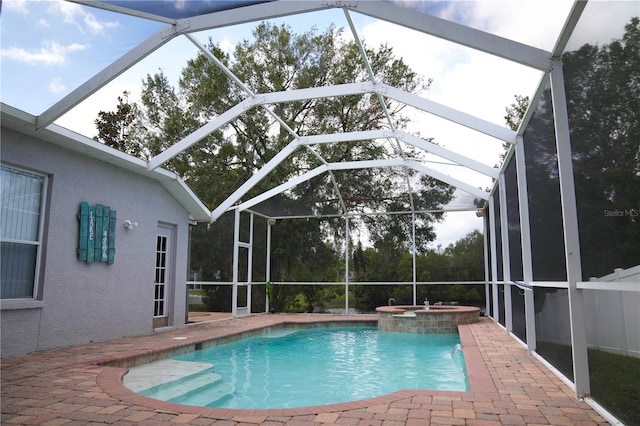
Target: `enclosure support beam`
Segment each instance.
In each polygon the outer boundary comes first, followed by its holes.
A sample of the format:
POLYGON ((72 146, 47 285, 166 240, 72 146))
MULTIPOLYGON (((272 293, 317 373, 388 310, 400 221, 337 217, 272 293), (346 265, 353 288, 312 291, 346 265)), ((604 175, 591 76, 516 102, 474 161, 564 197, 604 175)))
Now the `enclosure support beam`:
POLYGON ((487 232, 489 231, 487 225, 488 218, 485 213, 485 217, 483 217, 483 245, 485 285, 485 315, 489 317, 492 316, 491 307, 490 295, 491 295, 490 289, 489 278, 489 274, 491 265, 489 265, 489 241, 487 237, 487 232))
POLYGON ((569 301, 569 307, 572 347, 574 379, 577 397, 582 397, 590 394, 590 386, 584 306, 582 291, 577 288, 577 282, 581 281, 582 275, 576 200, 572 160, 570 135, 563 70, 561 59, 555 57, 551 73, 551 88, 555 128, 562 213, 569 301))
POLYGON ((413 291, 413 305, 416 306, 417 304, 417 287, 416 254, 417 250, 416 243, 416 215, 414 211, 412 214, 412 269, 413 291))
POLYGON ((345 216, 345 315, 349 315, 349 251, 350 229, 350 221, 348 216, 345 216))
POLYGON ((382 83, 374 83, 366 82, 309 88, 255 95, 239 103, 154 157, 148 161, 148 169, 153 170, 245 112, 254 107, 263 105, 335 96, 343 96, 372 93, 391 98, 397 101, 417 108, 432 114, 504 141, 510 143, 515 143, 516 132, 454 109, 382 83))
POLYGON ((310 145, 367 140, 372 139, 381 139, 392 138, 403 141, 413 146, 451 161, 464 166, 484 175, 497 179, 500 171, 497 168, 491 167, 458 153, 449 150, 433 143, 399 130, 368 130, 366 131, 360 131, 339 133, 328 135, 313 135, 300 138, 302 145, 310 145))
POLYGON ((168 42, 174 37, 186 29, 183 25, 172 25, 170 24, 162 28, 121 57, 103 69, 94 76, 60 100, 36 118, 36 130, 40 130, 47 126, 75 107, 94 93, 137 63, 168 42))
POLYGON ((490 238, 491 260, 491 268, 492 294, 493 298, 492 303, 493 307, 492 312, 492 317, 494 321, 499 322, 499 317, 500 313, 498 301, 497 269, 497 248, 495 218, 495 212, 494 193, 489 198, 489 218, 490 238))
POLYGON ((213 222, 223 215, 226 210, 230 207, 259 182, 266 177, 266 175, 274 169, 301 145, 297 139, 288 144, 288 145, 279 152, 266 164, 257 172, 221 203, 211 214, 211 222, 213 222))
MULTIPOLYGON (((520 229, 523 269, 523 279, 526 286, 530 286, 533 278, 531 239, 528 196, 527 189, 526 163, 525 161, 524 140, 522 136, 518 136, 518 141, 515 147, 514 157, 516 162, 516 167, 518 190, 520 229)), ((535 311, 533 290, 527 290, 524 295, 525 301, 526 335, 528 353, 531 353, 536 350, 535 311)))
MULTIPOLYGON (((245 210, 280 193, 314 177, 331 170, 347 170, 368 168, 375 167, 386 167, 405 166, 432 177, 469 193, 481 199, 485 200, 490 196, 484 191, 450 176, 425 166, 418 162, 412 160, 392 159, 385 160, 372 160, 331 163, 317 167, 284 183, 240 204, 237 208, 241 210, 245 210)), ((247 184, 258 174, 256 174, 239 189, 234 192, 227 200, 212 212, 212 222, 224 213, 223 207, 228 206, 241 197, 241 194, 246 193, 250 188, 247 184)))
POLYGON ((396 5, 391 2, 377 1, 362 1, 356 2, 357 6, 351 7, 355 11, 390 22, 464 46, 503 58, 539 70, 549 70, 550 52, 494 35, 424 13, 417 12, 409 8, 396 5))
POLYGON ((239 275, 238 273, 239 257, 240 219, 240 212, 237 208, 234 213, 234 238, 233 255, 232 288, 232 316, 237 318, 238 314, 237 310, 238 288, 238 283, 239 275))
MULTIPOLYGON (((266 242, 266 262, 265 277, 266 283, 271 282, 271 233, 272 229, 271 228, 275 220, 273 219, 267 219, 266 242)), ((269 284, 265 284, 265 296, 266 294, 265 312, 269 312, 271 307, 270 306, 270 302, 266 288, 269 284)))
POLYGON ((506 181, 504 172, 501 172, 499 178, 499 197, 500 219, 502 258, 502 266, 504 286, 505 321, 505 325, 507 332, 513 332, 513 317, 511 295, 511 287, 510 258, 508 232, 508 216, 506 196, 506 181))
POLYGON ((249 235, 249 244, 247 264, 247 315, 251 315, 252 299, 252 270, 253 254, 254 246, 253 248, 254 218, 254 214, 250 212, 249 235))

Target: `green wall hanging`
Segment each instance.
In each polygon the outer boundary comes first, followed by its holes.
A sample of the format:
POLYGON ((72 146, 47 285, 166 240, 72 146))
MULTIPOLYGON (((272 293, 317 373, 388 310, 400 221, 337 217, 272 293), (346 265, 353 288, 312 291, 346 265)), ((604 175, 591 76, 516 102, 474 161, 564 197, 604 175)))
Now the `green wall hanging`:
POLYGON ((107 206, 98 204, 94 206, 90 206, 87 202, 83 201, 80 205, 79 216, 78 259, 87 263, 102 262, 110 264, 114 264, 115 250, 115 241, 116 211, 111 209, 107 206))

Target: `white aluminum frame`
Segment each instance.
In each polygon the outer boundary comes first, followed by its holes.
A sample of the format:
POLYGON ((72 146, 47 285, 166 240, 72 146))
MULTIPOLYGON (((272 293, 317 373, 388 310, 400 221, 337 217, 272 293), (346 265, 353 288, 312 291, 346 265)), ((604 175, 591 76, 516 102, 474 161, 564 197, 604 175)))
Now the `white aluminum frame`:
MULTIPOLYGON (((250 292, 253 239, 248 243, 239 241, 240 214, 246 210, 251 214, 250 228, 253 224, 252 206, 313 177, 336 170, 348 170, 369 167, 401 167, 425 174, 468 192, 485 201, 491 238, 485 238, 485 262, 486 294, 493 287, 492 317, 499 322, 498 283, 505 286, 505 321, 507 332, 512 329, 510 294, 511 279, 504 169, 499 170, 394 128, 386 112, 390 130, 359 132, 330 135, 298 136, 268 106, 273 104, 325 97, 370 94, 375 95, 384 107, 384 99, 390 99, 514 145, 510 154, 515 156, 517 172, 524 282, 518 285, 525 289, 525 305, 527 348, 529 352, 535 352, 536 338, 533 287, 568 288, 576 396, 582 397, 590 393, 584 306, 581 289, 640 291, 640 283, 582 281, 576 205, 565 90, 560 57, 588 1, 575 1, 554 48, 551 52, 399 6, 388 1, 325 0, 279 1, 245 6, 195 17, 176 20, 144 13, 94 0, 68 0, 87 6, 105 9, 167 24, 38 116, 34 124, 35 130, 42 130, 98 90, 174 38, 184 35, 206 54, 206 49, 191 34, 200 31, 271 18, 335 8, 343 10, 372 81, 261 94, 254 94, 232 73, 219 63, 229 78, 245 90, 249 97, 140 166, 153 170, 252 108, 260 106, 270 113, 292 136, 292 141, 212 212, 210 218, 213 222, 229 209, 235 209, 234 241, 233 310, 237 315, 238 257, 240 247, 248 247, 248 309, 251 310, 250 292), (539 86, 517 132, 502 127, 430 100, 375 81, 362 44, 351 19, 351 12, 367 15, 544 72, 539 86), (534 112, 536 104, 549 80, 552 92, 564 233, 567 282, 534 282, 523 132, 534 112), (381 139, 395 141, 398 158, 372 161, 330 163, 320 157, 312 147, 317 144, 363 140, 381 139), (245 194, 299 148, 307 149, 319 156, 321 166, 240 204, 236 205, 245 194), (494 190, 489 193, 405 157, 400 146, 400 141, 497 180, 494 190), (500 210, 503 272, 503 281, 498 281, 497 266, 496 207, 500 210), (499 188, 499 205, 494 204, 495 188, 499 188)), ((414 251, 413 272, 414 304, 416 297, 415 247, 415 210, 410 182, 407 177, 407 189, 411 202, 411 213, 414 220, 413 236, 414 251)), ((347 238, 350 217, 361 214, 348 212, 341 198, 347 238)), ((348 268, 348 241, 345 250, 347 269, 345 280, 347 311, 349 283, 348 268)), ((270 252, 271 227, 269 223, 267 245, 270 252)), ((270 268, 268 263, 266 280, 270 280, 270 268)), ((361 283, 371 285, 387 283, 361 283)))
POLYGON ((554 108, 553 109, 555 130, 563 225, 567 279, 568 283, 569 305, 572 348, 574 380, 577 396, 581 397, 590 395, 590 387, 585 314, 582 293, 577 287, 576 283, 581 280, 582 274, 575 188, 573 172, 570 136, 562 63, 560 59, 553 59, 553 67, 550 74, 551 90, 554 108))
POLYGON ((491 280, 490 280, 492 287, 492 309, 491 316, 495 322, 499 323, 500 313, 498 297, 497 260, 496 227, 495 225, 496 221, 494 204, 494 194, 491 194, 488 203, 490 237, 491 265, 491 280))
POLYGON ((506 196, 506 183, 504 170, 499 175, 499 194, 500 220, 502 256, 502 267, 504 287, 505 321, 505 325, 507 332, 511 333, 513 330, 512 311, 511 288, 511 270, 509 246, 509 237, 508 232, 509 228, 508 221, 508 214, 506 196))
MULTIPOLYGON (((516 161, 516 168, 518 188, 519 215, 523 270, 523 278, 525 286, 529 287, 533 279, 533 274, 529 207, 527 191, 526 162, 525 164, 524 140, 522 136, 518 136, 518 141, 515 146, 514 161, 516 161)), ((525 293, 526 342, 528 352, 531 353, 536 350, 536 339, 534 294, 532 288, 526 288, 525 293)))
POLYGON ((44 233, 45 225, 48 220, 47 216, 48 208, 47 210, 50 183, 49 176, 45 174, 9 164, 0 162, 0 165, 12 170, 21 171, 42 178, 38 223, 37 241, 12 239, 6 238, 0 239, 1 242, 5 242, 32 246, 36 246, 36 254, 34 266, 34 280, 31 298, 14 298, 0 299, 2 302, 2 309, 38 308, 43 306, 42 297, 43 293, 42 284, 42 275, 43 263, 42 261, 44 244, 44 233))

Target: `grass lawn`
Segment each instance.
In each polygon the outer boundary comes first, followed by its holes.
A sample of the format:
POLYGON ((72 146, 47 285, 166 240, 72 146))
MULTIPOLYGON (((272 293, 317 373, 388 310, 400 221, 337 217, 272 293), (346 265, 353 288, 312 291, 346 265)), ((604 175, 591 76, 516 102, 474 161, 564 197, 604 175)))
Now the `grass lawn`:
POLYGON ((619 355, 597 350, 588 350, 592 397, 627 425, 640 425, 640 358, 619 355))
MULTIPOLYGON (((589 349, 588 354, 592 398, 627 425, 640 425, 640 358, 615 354, 599 350, 589 349)), ((564 361, 571 362, 571 348, 567 346, 554 344, 546 342, 538 342, 537 352, 550 362, 567 376, 572 377, 571 371, 562 371, 572 367, 564 361)))

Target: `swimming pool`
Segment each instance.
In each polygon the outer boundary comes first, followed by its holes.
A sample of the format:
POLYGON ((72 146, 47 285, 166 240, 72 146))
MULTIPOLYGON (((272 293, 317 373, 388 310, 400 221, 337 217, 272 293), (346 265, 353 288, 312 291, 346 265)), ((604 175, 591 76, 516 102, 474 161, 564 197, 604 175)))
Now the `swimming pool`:
POLYGON ((463 354, 459 349, 460 340, 458 334, 437 334, 433 335, 379 332, 375 327, 285 328, 268 331, 260 335, 178 356, 171 359, 131 369, 124 379, 125 385, 139 393, 155 399, 196 406, 255 409, 266 408, 294 408, 352 401, 383 395, 403 389, 419 389, 461 391, 469 390, 463 354))

